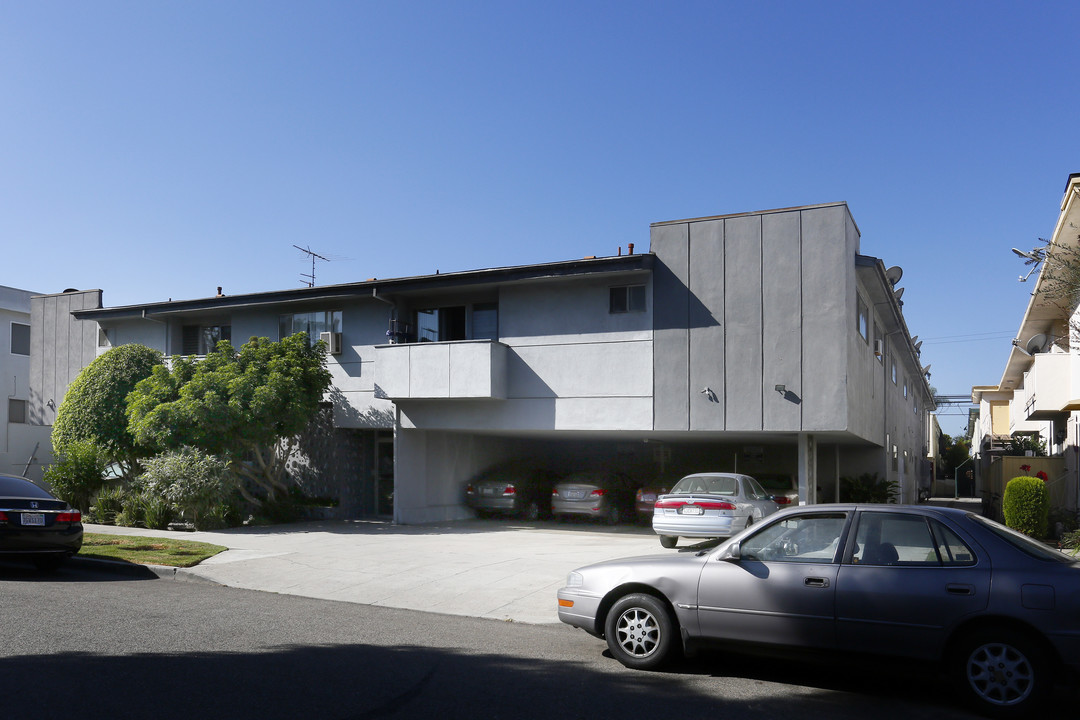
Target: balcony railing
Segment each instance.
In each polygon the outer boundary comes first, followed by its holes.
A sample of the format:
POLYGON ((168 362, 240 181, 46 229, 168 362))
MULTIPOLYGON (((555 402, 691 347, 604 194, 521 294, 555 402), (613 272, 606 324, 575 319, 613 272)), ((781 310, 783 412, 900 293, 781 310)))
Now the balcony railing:
POLYGON ((375 369, 375 382, 379 396, 395 400, 422 399, 506 399, 508 346, 490 340, 427 342, 376 346, 375 369))

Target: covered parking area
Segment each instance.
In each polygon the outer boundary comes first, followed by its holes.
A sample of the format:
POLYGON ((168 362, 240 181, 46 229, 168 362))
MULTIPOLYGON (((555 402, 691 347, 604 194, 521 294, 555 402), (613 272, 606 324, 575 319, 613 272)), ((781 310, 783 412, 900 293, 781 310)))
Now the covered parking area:
POLYGON ((757 477, 785 476, 799 480, 801 503, 833 502, 840 499, 840 478, 871 473, 885 478, 885 449, 845 433, 801 434, 797 433, 663 432, 643 433, 617 432, 555 431, 542 433, 510 432, 468 432, 398 428, 395 437, 394 521, 405 525, 474 518, 474 514, 465 504, 465 486, 479 474, 494 465, 520 463, 523 468, 541 466, 561 476, 575 471, 602 469, 627 475, 636 487, 668 487, 685 475, 696 472, 738 472, 757 477))

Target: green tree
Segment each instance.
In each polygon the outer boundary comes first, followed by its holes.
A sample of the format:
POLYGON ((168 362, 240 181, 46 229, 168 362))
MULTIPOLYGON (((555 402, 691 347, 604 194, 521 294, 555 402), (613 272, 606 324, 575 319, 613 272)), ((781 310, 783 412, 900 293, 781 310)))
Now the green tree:
POLYGON ((72 444, 79 441, 89 441, 99 448, 106 463, 117 462, 126 476, 132 474, 139 459, 147 454, 128 430, 125 399, 138 382, 150 376, 155 367, 162 367, 162 357, 159 352, 143 345, 128 344, 113 348, 98 357, 83 369, 70 385, 58 410, 51 437, 54 451, 59 457, 67 455, 72 444))
POLYGON ((66 444, 64 453, 57 462, 45 470, 43 479, 50 487, 56 496, 85 513, 89 511, 91 497, 105 485, 104 473, 106 464, 102 452, 91 440, 75 440, 66 444))
POLYGON ((956 469, 970 459, 970 439, 959 435, 953 436, 943 433, 939 436, 938 453, 938 461, 939 477, 952 478, 956 469))
POLYGON ((297 448, 297 438, 318 411, 319 405, 330 385, 331 377, 325 366, 325 346, 321 343, 311 344, 306 333, 299 333, 275 343, 266 338, 253 338, 237 351, 224 340, 201 362, 188 358, 176 358, 171 370, 160 367, 138 384, 127 400, 130 430, 137 441, 160 451, 190 446, 227 459, 233 472, 259 488, 261 497, 254 496, 242 482, 239 490, 254 503, 285 497, 288 489, 287 463, 297 448))

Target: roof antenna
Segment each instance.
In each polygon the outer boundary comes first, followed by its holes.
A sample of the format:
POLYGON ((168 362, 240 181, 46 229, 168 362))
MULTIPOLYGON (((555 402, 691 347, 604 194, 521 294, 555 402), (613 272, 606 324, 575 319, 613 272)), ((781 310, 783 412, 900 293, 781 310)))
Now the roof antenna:
POLYGON ((310 256, 312 269, 310 274, 301 273, 301 277, 305 279, 305 283, 309 288, 315 286, 315 263, 316 259, 329 262, 329 259, 315 252, 310 250, 310 248, 304 248, 294 244, 293 247, 310 256))

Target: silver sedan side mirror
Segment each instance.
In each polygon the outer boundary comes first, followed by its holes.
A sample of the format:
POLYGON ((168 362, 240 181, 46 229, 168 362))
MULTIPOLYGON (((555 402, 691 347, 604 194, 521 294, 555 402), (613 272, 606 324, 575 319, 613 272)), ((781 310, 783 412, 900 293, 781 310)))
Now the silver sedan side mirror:
POLYGON ((730 544, 720 552, 718 559, 724 561, 736 563, 741 560, 740 544, 736 542, 730 544))

